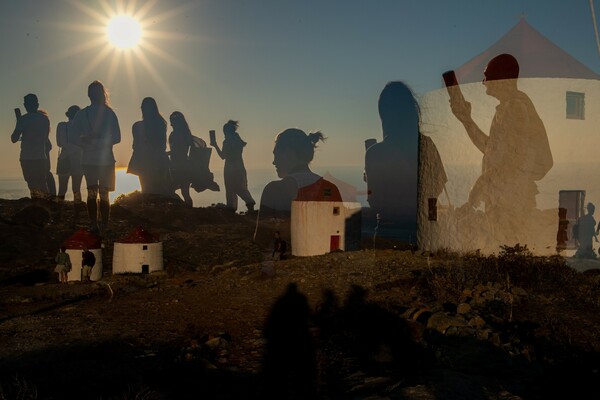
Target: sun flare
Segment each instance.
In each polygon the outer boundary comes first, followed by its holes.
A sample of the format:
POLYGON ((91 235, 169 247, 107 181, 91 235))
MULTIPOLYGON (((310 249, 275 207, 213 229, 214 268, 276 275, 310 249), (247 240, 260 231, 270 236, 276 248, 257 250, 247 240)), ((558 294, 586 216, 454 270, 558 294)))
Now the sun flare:
POLYGON ((139 43, 142 36, 142 30, 139 22, 135 18, 125 15, 120 15, 112 18, 107 25, 107 32, 108 38, 111 44, 120 49, 131 49, 136 47, 139 43))

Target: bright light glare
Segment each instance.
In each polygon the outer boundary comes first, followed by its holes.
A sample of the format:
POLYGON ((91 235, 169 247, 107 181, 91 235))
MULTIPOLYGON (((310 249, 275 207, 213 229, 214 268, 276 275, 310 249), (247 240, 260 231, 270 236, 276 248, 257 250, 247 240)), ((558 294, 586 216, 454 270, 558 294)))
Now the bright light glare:
POLYGON ((131 49, 137 45, 142 35, 141 27, 138 21, 129 16, 121 15, 122 16, 117 16, 111 19, 107 27, 109 41, 115 46, 122 49, 131 49))

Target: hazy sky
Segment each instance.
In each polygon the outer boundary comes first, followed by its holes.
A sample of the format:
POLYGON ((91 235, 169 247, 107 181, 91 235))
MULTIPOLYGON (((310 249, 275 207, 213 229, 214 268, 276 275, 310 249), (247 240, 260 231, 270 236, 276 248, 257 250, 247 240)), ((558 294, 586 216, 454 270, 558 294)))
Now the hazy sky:
MULTIPOLYGON (((596 72, 600 72, 600 59, 596 47, 589 0, 375 0, 371 1, 357 0, 209 0, 113 1, 21 0, 0 2, 0 125, 6 137, 0 149, 0 177, 19 176, 18 145, 11 144, 9 136, 14 127, 13 107, 22 107, 23 95, 32 92, 38 94, 41 106, 49 112, 52 126, 51 139, 55 143, 55 127, 70 104, 87 105, 86 88, 91 81, 99 79, 107 85, 121 126, 123 143, 115 147, 119 166, 126 165, 130 156, 132 124, 142 116, 139 110, 143 96, 154 96, 165 119, 174 110, 183 111, 194 134, 208 140, 208 129, 215 129, 222 140, 221 126, 230 118, 240 120, 240 134, 248 143, 245 155, 247 166, 268 166, 271 162, 274 135, 288 127, 323 131, 329 140, 321 146, 314 162, 320 165, 363 164, 365 138, 381 136, 376 100, 385 83, 391 80, 404 80, 419 94, 440 88, 442 71, 456 68, 489 47, 516 24, 523 13, 533 27, 596 72), (107 43, 104 20, 121 8, 129 8, 136 15, 143 11, 144 45, 132 51, 116 50, 107 43)), ((222 163, 213 156, 212 169, 220 172, 222 163)))

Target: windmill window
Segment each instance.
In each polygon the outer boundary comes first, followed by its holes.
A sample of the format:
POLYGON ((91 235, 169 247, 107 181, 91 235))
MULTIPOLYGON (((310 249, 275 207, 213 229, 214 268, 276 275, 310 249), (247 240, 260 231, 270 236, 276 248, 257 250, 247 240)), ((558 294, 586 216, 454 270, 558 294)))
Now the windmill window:
POLYGON ((585 93, 566 91, 566 119, 574 119, 585 120, 585 93))
POLYGON ((340 215, 340 207, 333 207, 333 215, 340 215))
POLYGON ((147 245, 143 245, 143 250, 148 250, 148 246, 147 245))

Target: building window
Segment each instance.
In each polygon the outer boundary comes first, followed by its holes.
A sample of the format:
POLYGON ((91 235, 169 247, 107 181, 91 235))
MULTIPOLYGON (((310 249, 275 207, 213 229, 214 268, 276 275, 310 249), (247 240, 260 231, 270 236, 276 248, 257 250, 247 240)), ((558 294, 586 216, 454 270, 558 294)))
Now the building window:
POLYGON ((148 250, 148 246, 147 245, 143 245, 143 250, 148 250))
POLYGON ((585 112, 584 114, 585 106, 585 93, 566 91, 566 119, 577 119, 581 120, 585 119, 585 112))
POLYGON ((333 207, 333 215, 340 215, 340 207, 333 207))

